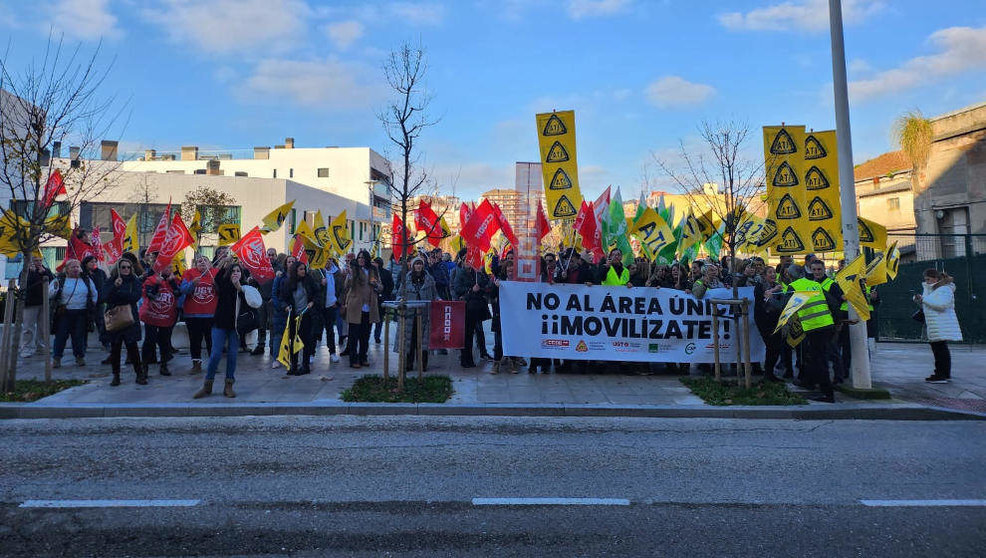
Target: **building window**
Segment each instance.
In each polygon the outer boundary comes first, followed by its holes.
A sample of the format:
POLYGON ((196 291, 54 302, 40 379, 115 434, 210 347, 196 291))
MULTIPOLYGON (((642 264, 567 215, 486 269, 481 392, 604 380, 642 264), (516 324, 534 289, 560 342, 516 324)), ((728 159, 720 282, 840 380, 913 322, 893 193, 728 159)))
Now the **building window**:
POLYGON ((204 206, 196 206, 201 216, 201 224, 202 228, 201 233, 216 233, 220 224, 239 224, 241 221, 241 206, 224 206, 217 208, 215 211, 208 209, 204 206))
POLYGON ((183 170, 166 170, 166 173, 169 174, 185 174, 185 171, 183 170))
MULTIPOLYGON (((15 214, 27 220, 31 220, 36 206, 34 200, 12 200, 10 203, 15 214)), ((52 205, 48 212, 47 217, 58 215, 64 215, 69 213, 71 208, 70 202, 66 201, 58 201, 52 205)))
POLYGON ((273 178, 277 179, 277 169, 273 169, 273 178))
POLYGON ((317 171, 317 177, 320 178, 328 178, 329 176, 329 168, 318 168, 317 171))
POLYGON ((892 197, 887 200, 888 211, 900 211, 900 201, 899 197, 892 197))
POLYGON ((207 173, 206 169, 195 169, 194 172, 194 174, 199 175, 204 175, 207 173))
POLYGON ((295 234, 297 227, 297 209, 293 208, 292 207, 290 215, 290 227, 289 234, 295 234))
POLYGON ((293 178, 293 168, 289 168, 289 178, 293 178))
POLYGON ((235 171, 234 176, 239 177, 248 177, 248 173, 243 171, 235 171))

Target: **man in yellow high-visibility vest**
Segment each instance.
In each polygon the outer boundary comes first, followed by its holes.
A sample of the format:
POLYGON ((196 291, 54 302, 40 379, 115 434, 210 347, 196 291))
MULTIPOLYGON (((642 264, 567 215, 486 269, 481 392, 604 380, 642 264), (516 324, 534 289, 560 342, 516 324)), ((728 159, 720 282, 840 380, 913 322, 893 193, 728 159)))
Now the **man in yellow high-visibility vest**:
POLYGON ((794 291, 815 293, 798 313, 802 328, 805 333, 803 361, 805 368, 800 385, 810 388, 817 385, 821 393, 819 397, 809 397, 818 401, 834 402, 834 393, 828 369, 826 350, 834 332, 835 326, 833 307, 837 308, 843 294, 837 284, 831 284, 827 290, 823 284, 828 286, 824 262, 816 259, 810 263, 812 278, 799 277, 789 285, 794 291))

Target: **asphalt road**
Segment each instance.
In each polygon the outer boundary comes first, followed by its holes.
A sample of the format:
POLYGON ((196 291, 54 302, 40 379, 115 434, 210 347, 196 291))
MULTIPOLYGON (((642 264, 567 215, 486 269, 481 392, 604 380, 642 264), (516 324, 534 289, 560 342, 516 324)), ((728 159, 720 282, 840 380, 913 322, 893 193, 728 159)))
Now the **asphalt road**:
POLYGON ((914 556, 982 556, 986 534, 986 424, 972 421, 935 422, 600 419, 369 417, 325 417, 0 421, 0 555, 384 555, 547 555, 914 556), (475 500, 487 498, 577 498, 539 506, 528 500, 475 500))

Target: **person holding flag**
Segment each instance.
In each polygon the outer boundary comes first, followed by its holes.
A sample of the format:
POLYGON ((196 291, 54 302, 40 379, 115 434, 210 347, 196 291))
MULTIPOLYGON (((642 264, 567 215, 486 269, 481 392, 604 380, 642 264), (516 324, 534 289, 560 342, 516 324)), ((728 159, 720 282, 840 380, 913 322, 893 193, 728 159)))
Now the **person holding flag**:
POLYGON ((172 357, 171 333, 178 317, 178 300, 180 289, 178 281, 172 275, 170 265, 158 271, 151 269, 142 286, 142 302, 140 306, 139 317, 144 326, 144 337, 142 349, 142 356, 144 376, 148 374, 149 363, 157 346, 160 351, 160 376, 171 376, 167 363, 172 357))
POLYGON ((293 351, 290 357, 291 366, 286 374, 294 376, 306 375, 311 372, 311 361, 314 355, 317 337, 316 332, 321 332, 321 323, 319 311, 324 305, 319 284, 308 272, 308 265, 301 261, 296 261, 288 268, 286 280, 281 282, 278 294, 288 315, 287 323, 289 339, 299 337, 303 344, 301 368, 297 363, 298 353, 293 351))
POLYGON ((211 333, 217 301, 216 292, 214 282, 216 271, 211 265, 211 261, 203 255, 196 256, 194 267, 186 272, 181 284, 181 292, 184 297, 183 316, 187 329, 190 345, 190 350, 192 362, 192 374, 196 374, 202 371, 202 341, 206 344, 207 354, 211 354, 212 344, 211 333))

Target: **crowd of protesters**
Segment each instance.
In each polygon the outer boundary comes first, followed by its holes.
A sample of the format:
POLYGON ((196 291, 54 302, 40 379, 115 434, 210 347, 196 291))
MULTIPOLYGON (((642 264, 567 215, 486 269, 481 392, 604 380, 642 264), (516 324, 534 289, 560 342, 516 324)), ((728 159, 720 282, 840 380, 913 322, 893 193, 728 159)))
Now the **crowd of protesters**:
MULTIPOLYGON (((311 374, 316 348, 324 341, 332 364, 347 356, 351 368, 367 367, 370 338, 380 344, 385 301, 459 300, 465 302, 465 348, 459 352, 459 365, 466 370, 477 366, 476 358, 493 361, 491 373, 518 372, 525 366, 530 373, 601 371, 582 361, 565 361, 504 354, 499 293, 501 282, 513 278, 514 256, 512 250, 478 267, 468 263, 465 249, 454 257, 437 249, 387 264, 365 251, 347 254, 341 262, 331 257, 323 270, 312 269, 304 262, 270 248, 267 255, 275 274, 274 281, 259 285, 225 248, 219 247, 214 258, 196 254, 192 267, 179 276, 170 267, 154 272, 155 253, 125 254, 104 272, 94 257, 66 260, 56 277, 37 256, 31 262, 27 276, 21 356, 30 356, 43 346, 39 336, 43 285, 47 280, 52 309, 53 367, 60 368, 69 341, 78 367, 85 365, 89 331, 95 331, 108 356, 102 362, 112 366, 112 386, 121 385, 122 347, 138 384, 147 384, 152 364, 163 377, 172 373, 168 363, 176 357, 171 335, 178 321, 186 323, 192 374, 206 373, 196 399, 210 395, 221 360, 226 359, 224 396, 233 397, 238 352, 271 356, 271 368, 277 368, 282 339, 300 339, 304 348, 291 354, 287 375, 311 374), (103 316, 129 309, 131 321, 109 327, 103 316), (483 325, 488 321, 495 340, 490 355, 483 325), (246 346, 246 334, 257 330, 257 341, 252 350, 246 346)), ((846 298, 823 261, 809 254, 801 264, 786 256, 771 267, 759 256, 733 262, 728 257, 659 264, 640 257, 624 266, 624 255, 618 248, 596 261, 588 254, 569 249, 540 258, 541 283, 673 289, 701 298, 717 287, 754 287, 753 322, 765 342, 765 354, 754 355, 755 369, 767 382, 789 379, 806 388, 819 390, 821 400, 832 401, 833 385, 846 380, 851 361, 846 298), (778 319, 791 293, 815 292, 798 314, 803 341, 793 349, 786 339, 794 335, 785 328, 775 332, 778 319)), ((946 381, 951 377, 947 341, 962 339, 954 313, 952 278, 929 269, 923 295, 914 299, 923 306, 936 367, 928 381, 946 381)), ((419 344, 416 316, 421 313, 425 331, 429 331, 426 305, 412 304, 399 323, 393 350, 404 352, 406 369, 412 369, 418 358, 426 369, 430 351, 426 334, 419 344)), ((689 363, 644 363, 633 367, 644 374, 663 364, 670 372, 688 373, 689 363)), ((880 303, 877 289, 865 289, 872 310, 880 303)))

